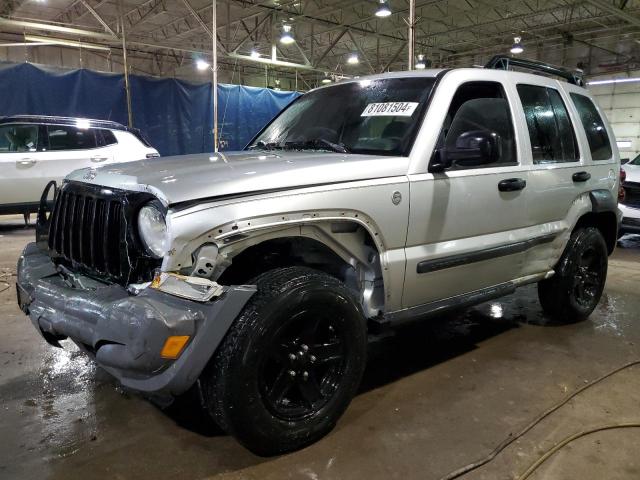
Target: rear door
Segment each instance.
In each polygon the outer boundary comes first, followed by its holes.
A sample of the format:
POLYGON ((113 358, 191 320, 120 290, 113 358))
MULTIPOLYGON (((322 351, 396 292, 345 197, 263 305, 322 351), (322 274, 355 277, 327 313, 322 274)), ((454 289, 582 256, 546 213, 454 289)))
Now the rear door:
POLYGON ((99 133, 99 129, 87 128, 80 126, 58 125, 45 125, 46 150, 42 154, 37 173, 43 188, 49 180, 55 180, 59 183, 64 177, 74 170, 87 167, 96 167, 109 162, 113 155, 109 148, 104 145, 104 138, 99 133))
MULTIPOLYGON (((561 233, 553 242, 537 246, 528 253, 523 273, 532 275, 543 269, 552 269, 561 254, 564 242, 575 222, 571 210, 580 196, 594 189, 605 188, 616 179, 607 164, 613 162, 611 145, 597 154, 602 156, 602 168, 594 169, 584 129, 571 97, 565 89, 555 80, 541 78, 537 80, 518 81, 516 87, 529 134, 526 140, 525 155, 530 156, 532 165, 529 177, 529 194, 531 198, 527 210, 530 222, 540 234, 547 232, 561 233)), ((606 128, 600 122, 600 128, 606 128)))
POLYGON ((473 71, 471 75, 465 70, 449 73, 442 82, 430 108, 423 131, 436 128, 440 131, 434 149, 455 144, 456 137, 465 131, 488 130, 499 138, 500 156, 494 164, 451 168, 442 173, 426 173, 410 174, 411 188, 411 203, 406 253, 407 259, 403 301, 403 307, 407 308, 502 284, 521 276, 524 251, 530 238, 526 208, 528 165, 523 164, 518 140, 521 136, 513 115, 514 95, 504 75, 499 72, 473 71))

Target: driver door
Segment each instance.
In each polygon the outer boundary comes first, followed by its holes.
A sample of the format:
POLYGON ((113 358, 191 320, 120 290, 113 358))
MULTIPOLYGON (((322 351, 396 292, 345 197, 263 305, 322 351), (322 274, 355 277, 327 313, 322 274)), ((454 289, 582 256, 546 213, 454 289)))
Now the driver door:
POLYGON ((431 163, 440 148, 455 148, 457 139, 462 133, 481 130, 497 137, 498 154, 495 162, 487 164, 455 163, 443 172, 410 174, 411 202, 406 252, 407 259, 403 299, 403 309, 429 303, 499 285, 519 277, 523 269, 524 250, 530 237, 526 202, 528 167, 522 165, 512 99, 507 94, 510 86, 498 81, 460 81, 458 86, 439 93, 450 96, 448 111, 444 111, 437 125, 442 126, 431 163))

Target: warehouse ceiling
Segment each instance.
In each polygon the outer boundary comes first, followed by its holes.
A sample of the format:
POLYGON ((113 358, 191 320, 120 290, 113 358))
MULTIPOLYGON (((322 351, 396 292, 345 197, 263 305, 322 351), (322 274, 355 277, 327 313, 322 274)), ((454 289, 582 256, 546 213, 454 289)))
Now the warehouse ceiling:
MULTIPOLYGON (((416 54, 424 55, 428 65, 443 66, 483 64, 495 53, 508 53, 515 37, 520 37, 525 51, 522 55, 573 67, 580 66, 589 74, 637 68, 640 36, 640 0, 416 0, 416 54)), ((408 69, 408 0, 388 0, 391 15, 382 18, 375 15, 380 0, 217 0, 218 53, 221 71, 257 73, 267 68, 301 80, 301 89, 311 86, 325 75, 360 75, 388 70, 408 69), (285 25, 289 27, 296 42, 285 44, 280 41, 285 25), (357 64, 347 61, 354 54, 359 59, 357 64)), ((121 63, 123 23, 130 63, 135 72, 164 76, 183 75, 186 70, 193 70, 197 58, 211 62, 212 36, 212 5, 210 0, 4 0, 0 2, 0 31, 4 42, 44 41, 41 36, 83 43, 93 54, 113 56, 114 62, 121 63), (96 45, 109 46, 108 52, 101 53, 96 45)), ((63 47, 73 48, 73 42, 63 47)))

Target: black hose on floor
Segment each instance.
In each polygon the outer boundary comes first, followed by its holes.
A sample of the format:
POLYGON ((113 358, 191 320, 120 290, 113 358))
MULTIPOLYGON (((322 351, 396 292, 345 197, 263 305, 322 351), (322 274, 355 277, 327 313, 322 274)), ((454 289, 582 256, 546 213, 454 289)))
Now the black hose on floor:
POLYGON ((540 466, 550 457, 563 448, 563 447, 577 439, 597 432, 615 429, 632 428, 640 428, 640 423, 625 423, 621 424, 610 424, 592 428, 572 435, 566 438, 549 450, 537 460, 521 475, 516 480, 525 480, 540 466))
MULTIPOLYGON (((640 359, 627 363, 603 375, 592 382, 581 387, 561 401, 545 411, 531 422, 515 435, 511 434, 493 450, 490 454, 483 458, 458 469, 444 476, 439 480, 454 480, 490 462, 501 452, 511 444, 523 436, 543 420, 566 404, 571 400, 581 393, 617 373, 626 369, 640 364, 640 359)), ((577 435, 585 435, 592 432, 587 431, 577 435)), ((567 443, 574 440, 573 435, 567 443)), ((613 426, 607 426, 610 428, 616 428, 613 426)), ((521 479, 527 478, 524 475, 521 479)), ((618 427, 622 429, 627 427, 618 427)), ((528 476, 533 470, 526 475, 528 476)), ((628 424, 631 426, 636 424, 628 424)))

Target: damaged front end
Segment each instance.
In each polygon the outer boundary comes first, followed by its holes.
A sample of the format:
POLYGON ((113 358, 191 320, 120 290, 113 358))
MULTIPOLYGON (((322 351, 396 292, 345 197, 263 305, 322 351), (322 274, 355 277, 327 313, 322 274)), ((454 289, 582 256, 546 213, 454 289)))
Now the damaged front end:
POLYGON ((157 271, 161 260, 150 255, 139 238, 135 219, 142 206, 156 200, 150 193, 121 191, 75 182, 65 183, 57 194, 54 206, 49 218, 44 207, 39 214, 37 243, 28 244, 19 260, 17 284, 19 305, 50 345, 60 346, 59 341, 68 337, 127 387, 158 396, 174 396, 185 392, 196 380, 238 314, 256 290, 250 286, 222 287, 212 282, 157 271))

